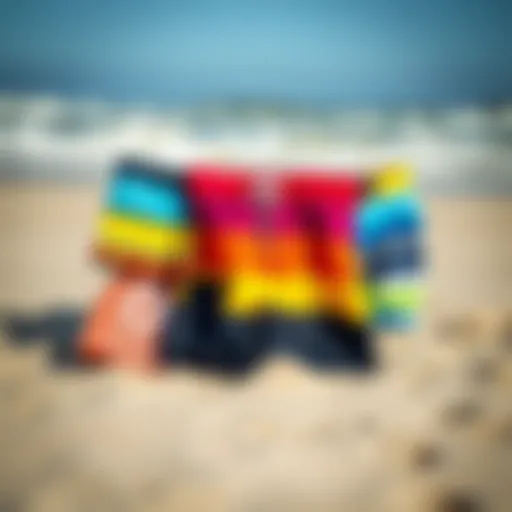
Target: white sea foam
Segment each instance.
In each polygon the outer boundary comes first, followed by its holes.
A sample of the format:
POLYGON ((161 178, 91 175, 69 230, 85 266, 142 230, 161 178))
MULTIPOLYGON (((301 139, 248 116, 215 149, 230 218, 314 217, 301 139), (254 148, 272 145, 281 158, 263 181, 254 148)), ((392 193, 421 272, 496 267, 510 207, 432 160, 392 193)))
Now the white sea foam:
POLYGON ((252 106, 212 105, 188 109, 160 109, 156 107, 119 105, 89 101, 74 101, 53 97, 2 95, 0 99, 0 177, 77 180, 90 181, 100 178, 118 157, 127 153, 146 154, 158 159, 178 164, 203 159, 255 163, 264 169, 305 164, 325 165, 329 168, 350 167, 358 169, 373 167, 389 160, 408 160, 417 166, 421 183, 428 189, 443 191, 512 192, 512 105, 489 109, 470 107, 440 109, 364 110, 334 110, 320 112, 252 106))

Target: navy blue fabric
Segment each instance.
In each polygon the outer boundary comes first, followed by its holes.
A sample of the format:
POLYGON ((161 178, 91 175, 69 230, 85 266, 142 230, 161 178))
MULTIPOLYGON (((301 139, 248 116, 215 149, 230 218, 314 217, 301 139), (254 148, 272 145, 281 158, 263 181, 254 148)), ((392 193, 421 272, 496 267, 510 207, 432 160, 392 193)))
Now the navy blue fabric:
POLYGON ((29 345, 36 340, 47 343, 50 348, 53 360, 58 365, 72 365, 76 363, 76 340, 85 319, 85 313, 78 308, 63 308, 43 312, 39 315, 33 315, 29 316, 17 314, 5 314, 5 327, 8 337, 18 345, 29 345))
MULTIPOLYGON (((228 318, 220 314, 219 307, 221 288, 203 283, 192 293, 189 301, 175 311, 169 311, 167 320, 163 330, 159 356, 162 361, 170 366, 191 366, 209 371, 229 373, 245 373, 276 354, 291 356, 308 365, 327 370, 346 369, 364 370, 372 368, 375 364, 370 333, 363 329, 353 327, 334 318, 300 319, 289 319, 264 317, 247 320, 228 318)), ((79 309, 66 308, 30 317, 7 314, 6 325, 9 337, 17 343, 27 344, 36 339, 45 340, 51 347, 57 365, 76 364, 76 341, 86 315, 79 309)))
POLYGON ((360 369, 371 368, 375 363, 371 344, 370 333, 364 329, 354 327, 335 318, 301 319, 291 319, 264 317, 247 320, 228 318, 220 314, 218 307, 221 288, 203 283, 193 293, 190 301, 171 316, 164 332, 162 344, 162 357, 172 365, 189 364, 225 371, 246 371, 276 353, 298 358, 301 362, 325 369, 348 368, 360 369))
POLYGON ((220 288, 206 284, 201 284, 194 290, 189 301, 175 312, 170 314, 162 340, 162 358, 171 365, 192 365, 214 370, 231 372, 246 371, 262 359, 269 345, 268 320, 258 319, 248 321, 227 318, 219 313, 219 302, 220 288))

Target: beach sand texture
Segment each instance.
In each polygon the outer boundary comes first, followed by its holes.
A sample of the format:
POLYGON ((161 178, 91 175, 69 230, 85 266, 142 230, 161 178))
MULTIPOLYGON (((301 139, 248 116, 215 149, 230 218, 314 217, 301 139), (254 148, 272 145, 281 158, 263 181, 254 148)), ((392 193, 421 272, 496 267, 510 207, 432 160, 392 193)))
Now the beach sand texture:
MULTIPOLYGON (((4 338, 0 351, 0 454, 0 510, 61 511, 303 511, 509 511, 512 506, 512 405, 512 240, 509 225, 512 220, 512 200, 434 199, 427 201, 429 224, 426 236, 429 248, 428 299, 420 329, 407 337, 387 336, 375 340, 382 367, 372 375, 321 375, 288 360, 274 360, 243 381, 228 381, 212 376, 175 370, 149 380, 113 372, 91 375, 75 371, 52 372, 47 364, 44 343, 13 349, 4 338)), ((86 255, 98 202, 97 188, 34 186, 2 186, 0 194, 0 309, 35 311, 62 304, 85 304, 102 285, 103 276, 87 262, 86 255)))

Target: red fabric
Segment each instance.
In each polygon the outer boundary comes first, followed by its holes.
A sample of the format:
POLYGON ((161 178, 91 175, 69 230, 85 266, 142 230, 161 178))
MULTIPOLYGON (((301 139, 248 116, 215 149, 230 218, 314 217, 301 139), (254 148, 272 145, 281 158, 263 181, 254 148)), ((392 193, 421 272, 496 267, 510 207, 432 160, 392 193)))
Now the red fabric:
POLYGON ((297 201, 311 201, 317 204, 326 201, 351 200, 356 201, 363 195, 363 184, 361 179, 357 176, 347 175, 346 171, 331 175, 325 173, 318 169, 309 169, 298 172, 290 171, 289 175, 284 177, 282 183, 282 195, 292 198, 297 201))
POLYGON ((233 259, 233 255, 226 254, 225 246, 222 242, 227 232, 252 229, 253 235, 257 236, 253 206, 253 177, 250 169, 245 167, 237 167, 200 163, 188 168, 187 186, 194 219, 194 227, 197 238, 196 267, 201 277, 210 277, 217 278, 223 276, 229 269, 229 262, 233 259))
POLYGON ((253 180, 251 169, 244 167, 225 166, 213 164, 195 164, 187 169, 188 172, 187 183, 191 201, 196 201, 202 198, 234 198, 250 193, 253 180))

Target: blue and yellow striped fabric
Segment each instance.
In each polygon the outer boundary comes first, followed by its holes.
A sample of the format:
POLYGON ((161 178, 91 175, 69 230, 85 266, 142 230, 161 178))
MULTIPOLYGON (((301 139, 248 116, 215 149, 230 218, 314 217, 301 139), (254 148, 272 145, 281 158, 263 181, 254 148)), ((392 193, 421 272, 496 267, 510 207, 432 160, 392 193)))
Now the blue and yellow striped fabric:
POLYGON ((414 186, 412 171, 407 165, 392 165, 375 174, 369 196, 359 212, 357 221, 358 227, 358 243, 365 260, 367 279, 369 286, 373 325, 381 329, 408 329, 414 326, 423 300, 424 290, 421 278, 423 271, 423 248, 421 243, 424 225, 422 209, 414 186))
POLYGON ((152 265, 168 265, 175 261, 180 262, 190 255, 192 239, 190 216, 181 176, 169 169, 161 169, 154 165, 132 161, 120 163, 110 182, 105 199, 104 209, 98 221, 96 247, 103 251, 116 255, 121 262, 125 258, 135 258, 142 265, 146 262, 152 265))

